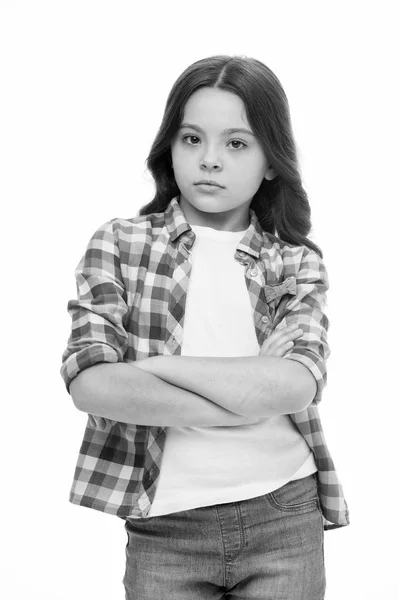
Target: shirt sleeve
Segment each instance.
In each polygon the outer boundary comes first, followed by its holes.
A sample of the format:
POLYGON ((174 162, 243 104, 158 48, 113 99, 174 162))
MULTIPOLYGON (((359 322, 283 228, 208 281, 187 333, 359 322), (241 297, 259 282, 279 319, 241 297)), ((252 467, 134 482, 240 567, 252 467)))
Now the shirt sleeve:
POLYGON ((318 384, 316 394, 312 402, 318 405, 322 396, 322 391, 327 382, 326 362, 330 354, 330 350, 327 340, 327 333, 329 326, 329 321, 324 311, 326 304, 326 293, 329 288, 328 275, 323 261, 315 251, 306 249, 303 255, 296 278, 296 295, 291 298, 284 307, 284 315, 278 315, 279 326, 296 325, 303 330, 303 335, 294 341, 294 346, 285 354, 284 358, 300 362, 309 369, 318 384))
POLYGON ((71 381, 81 371, 97 363, 106 362, 114 363, 122 362, 128 346, 128 336, 125 328, 129 313, 127 302, 127 296, 122 277, 118 241, 114 232, 115 218, 98 228, 89 241, 86 250, 75 271, 77 298, 68 301, 67 310, 72 319, 71 333, 65 350, 62 356, 61 374, 68 392, 71 381))

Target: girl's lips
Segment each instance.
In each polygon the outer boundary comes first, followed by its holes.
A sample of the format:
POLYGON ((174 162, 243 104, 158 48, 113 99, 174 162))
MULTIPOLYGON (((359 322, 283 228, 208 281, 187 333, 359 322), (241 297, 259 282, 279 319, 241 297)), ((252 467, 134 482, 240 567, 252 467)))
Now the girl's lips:
POLYGON ((197 188, 198 186, 201 190, 210 192, 214 192, 224 189, 219 186, 210 184, 195 184, 197 188))
POLYGON ((225 187, 213 180, 201 180, 201 181, 196 183, 195 185, 213 185, 221 188, 225 187))

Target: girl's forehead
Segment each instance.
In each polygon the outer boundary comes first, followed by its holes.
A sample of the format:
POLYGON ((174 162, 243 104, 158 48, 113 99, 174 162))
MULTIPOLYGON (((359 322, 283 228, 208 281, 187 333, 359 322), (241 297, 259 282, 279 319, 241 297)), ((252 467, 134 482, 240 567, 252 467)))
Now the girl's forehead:
POLYGON ((215 126, 222 127, 222 129, 245 127, 249 130, 244 102, 236 95, 223 90, 204 88, 193 93, 188 100, 184 108, 181 127, 185 124, 195 125, 203 130, 207 127, 212 128, 215 126))

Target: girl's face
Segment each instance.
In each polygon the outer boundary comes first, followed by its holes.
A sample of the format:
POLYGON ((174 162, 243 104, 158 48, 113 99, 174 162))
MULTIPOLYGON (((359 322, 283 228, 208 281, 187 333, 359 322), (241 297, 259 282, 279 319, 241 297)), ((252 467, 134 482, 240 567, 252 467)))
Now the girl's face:
POLYGON ((275 175, 260 144, 247 123, 244 103, 238 96, 228 91, 207 87, 198 90, 192 94, 186 104, 182 123, 171 144, 172 163, 176 182, 180 192, 180 205, 189 223, 227 231, 236 231, 245 230, 249 225, 249 206, 263 179, 271 180, 275 175), (202 187, 195 184, 202 179, 214 180, 223 187, 202 187), (247 129, 249 132, 225 132, 226 129, 247 129))

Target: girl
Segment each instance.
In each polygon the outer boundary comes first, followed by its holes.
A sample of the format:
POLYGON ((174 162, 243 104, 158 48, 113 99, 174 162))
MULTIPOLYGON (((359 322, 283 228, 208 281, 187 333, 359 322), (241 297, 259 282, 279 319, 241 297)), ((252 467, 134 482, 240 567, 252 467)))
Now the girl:
POLYGON ((127 534, 125 583, 126 599, 202 600, 219 598, 313 600, 324 598, 326 583, 324 560, 324 530, 349 525, 348 508, 323 433, 318 410, 326 377, 328 319, 324 313, 328 280, 320 249, 306 237, 311 229, 309 203, 301 182, 286 93, 274 73, 258 60, 245 57, 215 56, 194 62, 176 81, 167 100, 163 120, 146 163, 156 182, 156 196, 132 219, 113 218, 95 231, 76 270, 78 299, 68 302, 73 327, 62 361, 61 374, 77 408, 89 414, 69 501, 123 518, 127 534))

